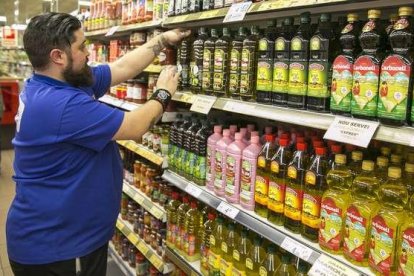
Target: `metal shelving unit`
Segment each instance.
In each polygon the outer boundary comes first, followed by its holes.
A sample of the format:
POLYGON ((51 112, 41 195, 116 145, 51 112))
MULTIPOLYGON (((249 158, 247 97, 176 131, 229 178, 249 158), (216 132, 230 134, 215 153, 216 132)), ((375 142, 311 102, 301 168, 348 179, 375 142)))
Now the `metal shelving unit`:
POLYGON ((168 258, 169 259, 188 275, 191 276, 202 275, 200 271, 200 261, 191 262, 191 263, 187 261, 177 252, 174 249, 167 247, 165 253, 168 258))
POLYGON ((140 23, 124 25, 119 26, 115 32, 111 35, 109 36, 105 36, 111 28, 109 28, 97 30, 85 32, 85 37, 90 38, 96 38, 96 37, 108 39, 135 31, 152 28, 161 27, 162 21, 160 20, 158 21, 149 21, 140 23))
POLYGON ((108 248, 108 252, 109 254, 121 270, 125 275, 130 276, 134 276, 136 275, 136 271, 131 267, 129 266, 128 262, 124 261, 119 255, 115 249, 113 244, 110 241, 108 248))
POLYGON ((161 166, 164 162, 164 157, 157 153, 147 148, 142 145, 135 142, 136 141, 128 140, 120 140, 116 142, 139 155, 144 158, 159 166, 161 166))

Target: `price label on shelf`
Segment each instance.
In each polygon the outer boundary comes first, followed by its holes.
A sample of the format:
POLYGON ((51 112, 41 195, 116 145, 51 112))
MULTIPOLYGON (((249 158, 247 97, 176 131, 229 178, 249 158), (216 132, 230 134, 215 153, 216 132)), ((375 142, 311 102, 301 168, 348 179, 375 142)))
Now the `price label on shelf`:
POLYGON ((191 184, 188 184, 185 189, 186 192, 195 198, 199 198, 199 197, 201 194, 202 193, 202 189, 199 188, 191 184))
POLYGON ((285 4, 284 5, 283 1, 278 0, 274 1, 262 2, 257 10, 258 11, 266 11, 278 9, 283 8, 285 4))
POLYGON ((319 258, 316 261, 311 268, 308 273, 308 275, 313 276, 356 276, 360 275, 360 273, 330 257, 324 254, 321 254, 319 258))
POLYGON ((191 111, 200 113, 204 114, 208 114, 215 102, 216 102, 217 98, 213 96, 197 95, 190 109, 191 111))
POLYGON ((226 102, 223 108, 223 110, 231 112, 241 113, 244 114, 249 113, 247 114, 252 114, 255 108, 251 105, 246 103, 238 102, 230 100, 226 102))
POLYGON ((148 248, 141 240, 137 245, 138 250, 145 255, 147 254, 149 249, 148 248))
POLYGON ((117 220, 116 224, 116 228, 118 228, 121 232, 125 226, 120 220, 117 220))
POLYGON ((163 212, 158 208, 154 205, 150 210, 150 213, 153 215, 158 219, 159 219, 163 216, 163 212))
POLYGON ((215 10, 206 11, 201 13, 198 19, 206 19, 215 17, 219 14, 220 10, 219 9, 215 9, 215 10))
POLYGON ((114 34, 119 28, 121 26, 115 26, 111 27, 105 35, 106 36, 110 36, 114 34))
POLYGON ((157 256, 154 254, 149 258, 151 259, 149 259, 152 264, 159 270, 160 270, 163 264, 162 260, 157 256))
POLYGON ((281 245, 282 248, 288 251, 294 255, 306 261, 308 261, 313 251, 313 250, 290 238, 291 237, 286 237, 283 241, 281 245))
POLYGON ((240 210, 222 201, 216 209, 225 215, 233 219, 236 217, 240 210))
POLYGON ((142 205, 145 199, 143 196, 138 193, 139 192, 133 191, 135 192, 133 196, 133 198, 138 204, 142 205))
POLYGON ((233 4, 232 5, 228 11, 223 21, 223 23, 229 22, 242 21, 244 18, 249 9, 252 4, 252 3, 250 0, 249 2, 245 2, 233 4))
POLYGON ((410 146, 413 147, 414 147, 414 138, 413 136, 410 142, 410 146))
POLYGON ((130 242, 135 245, 139 242, 139 240, 137 236, 132 232, 127 236, 129 237, 127 237, 130 242))
POLYGON ((332 140, 344 143, 352 144, 358 146, 366 148, 370 142, 375 132, 379 125, 379 122, 370 121, 344 117, 340 116, 336 116, 333 122, 332 122, 324 136, 324 139, 332 140))

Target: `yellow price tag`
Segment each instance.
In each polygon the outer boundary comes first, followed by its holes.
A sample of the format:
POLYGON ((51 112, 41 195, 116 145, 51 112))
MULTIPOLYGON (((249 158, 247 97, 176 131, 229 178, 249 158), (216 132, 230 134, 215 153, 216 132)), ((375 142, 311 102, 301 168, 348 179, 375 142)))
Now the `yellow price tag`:
POLYGON ((151 214, 152 214, 158 219, 160 219, 162 217, 163 213, 162 211, 155 206, 153 206, 150 210, 151 214))
POLYGON ((137 236, 132 232, 127 236, 129 237, 127 237, 130 242, 135 245, 139 242, 139 240, 137 236))
POLYGON ((182 95, 180 99, 180 101, 188 103, 192 103, 194 100, 194 96, 195 95, 186 93, 182 95))
POLYGON ((124 226, 124 224, 119 220, 117 220, 116 225, 117 228, 122 231, 124 226))
POLYGON ((149 260, 150 260, 151 263, 159 270, 161 270, 163 263, 161 259, 156 255, 152 255, 149 260))
POLYGON ((265 11, 278 9, 283 7, 284 5, 282 1, 270 1, 268 2, 262 2, 259 7, 257 11, 265 11))
POLYGON ((148 249, 147 245, 145 245, 142 241, 138 243, 137 247, 139 251, 145 255, 147 254, 149 249, 148 249))
POLYGON ((204 19, 211 18, 217 16, 217 14, 221 11, 218 9, 214 10, 208 11, 202 13, 199 18, 200 19, 204 19))

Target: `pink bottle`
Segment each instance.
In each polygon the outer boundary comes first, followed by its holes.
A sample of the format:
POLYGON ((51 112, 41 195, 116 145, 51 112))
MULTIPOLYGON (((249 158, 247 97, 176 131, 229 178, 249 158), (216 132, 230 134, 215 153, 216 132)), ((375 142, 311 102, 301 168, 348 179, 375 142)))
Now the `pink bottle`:
POLYGON ((230 128, 230 136, 234 142, 235 136, 235 132, 236 134, 238 127, 237 129, 237 125, 230 125, 229 130, 230 128))
MULTIPOLYGON (((257 131, 252 131, 251 133, 251 137, 250 138, 255 136, 259 136, 259 132, 257 131)), ((250 145, 251 141, 251 139, 249 142, 250 145)), ((260 141, 260 136, 259 139, 260 141)))
POLYGON ((255 125, 253 124, 248 124, 247 127, 247 138, 249 142, 250 145, 251 132, 252 133, 255 129, 255 125))
POLYGON ((207 158, 206 179, 206 186, 209 190, 213 190, 214 185, 215 169, 215 161, 216 145, 219 140, 222 139, 222 126, 220 125, 215 125, 214 128, 214 133, 208 138, 207 143, 207 158))
POLYGON ((240 197, 239 195, 240 205, 247 210, 254 210, 255 202, 254 196, 255 186, 256 173, 257 163, 257 159, 262 147, 259 142, 259 135, 253 136, 252 132, 251 142, 250 146, 249 146, 243 150, 242 159, 241 177, 240 190, 240 197))
POLYGON ((235 141, 228 146, 226 150, 227 151, 226 164, 225 192, 225 197, 228 202, 233 203, 238 203, 239 201, 240 180, 241 168, 242 154, 244 149, 247 145, 243 142, 242 138, 242 134, 239 132, 235 134, 235 141))
POLYGON ((249 139, 247 138, 248 132, 247 128, 240 128, 240 129, 239 133, 240 132, 242 136, 242 141, 247 147, 249 144, 249 139))
POLYGON ((223 138, 218 141, 216 145, 215 162, 215 167, 214 188, 214 192, 219 196, 224 196, 225 183, 226 175, 226 159, 227 155, 226 150, 228 145, 232 143, 233 141, 230 136, 230 130, 226 128, 223 132, 223 138))

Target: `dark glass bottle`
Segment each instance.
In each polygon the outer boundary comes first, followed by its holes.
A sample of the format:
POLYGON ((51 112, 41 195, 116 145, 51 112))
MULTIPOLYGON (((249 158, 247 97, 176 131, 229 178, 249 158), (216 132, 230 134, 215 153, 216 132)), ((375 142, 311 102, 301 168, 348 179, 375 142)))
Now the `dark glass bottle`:
POLYGON ((243 42, 247 36, 247 31, 244 27, 240 27, 238 31, 238 35, 232 40, 230 50, 230 55, 229 78, 229 96, 233 98, 240 99, 240 83, 241 61, 241 57, 243 46, 243 42))
POLYGON ((242 100, 247 101, 254 101, 256 97, 256 86, 254 82, 254 79, 256 75, 257 57, 257 52, 259 36, 259 29, 255 26, 251 26, 251 35, 246 38, 243 42, 243 46, 241 62, 240 87, 240 95, 242 100))
POLYGON ((203 59, 204 44, 208 36, 206 28, 202 27, 198 30, 198 37, 194 40, 192 49, 192 53, 190 63, 190 81, 191 91, 196 94, 201 92, 202 81, 203 59))
POLYGON ((215 42, 218 38, 218 33, 216 29, 211 29, 211 36, 206 40, 204 44, 203 54, 203 58, 202 81, 202 93, 204 94, 211 95, 213 92, 213 85, 214 63, 214 56, 215 42))
POLYGON ((227 96, 228 86, 229 72, 229 52, 230 48, 231 36, 229 28, 223 28, 223 36, 218 39, 215 43, 214 60, 214 68, 213 87, 214 95, 218 97, 223 97, 227 96))

